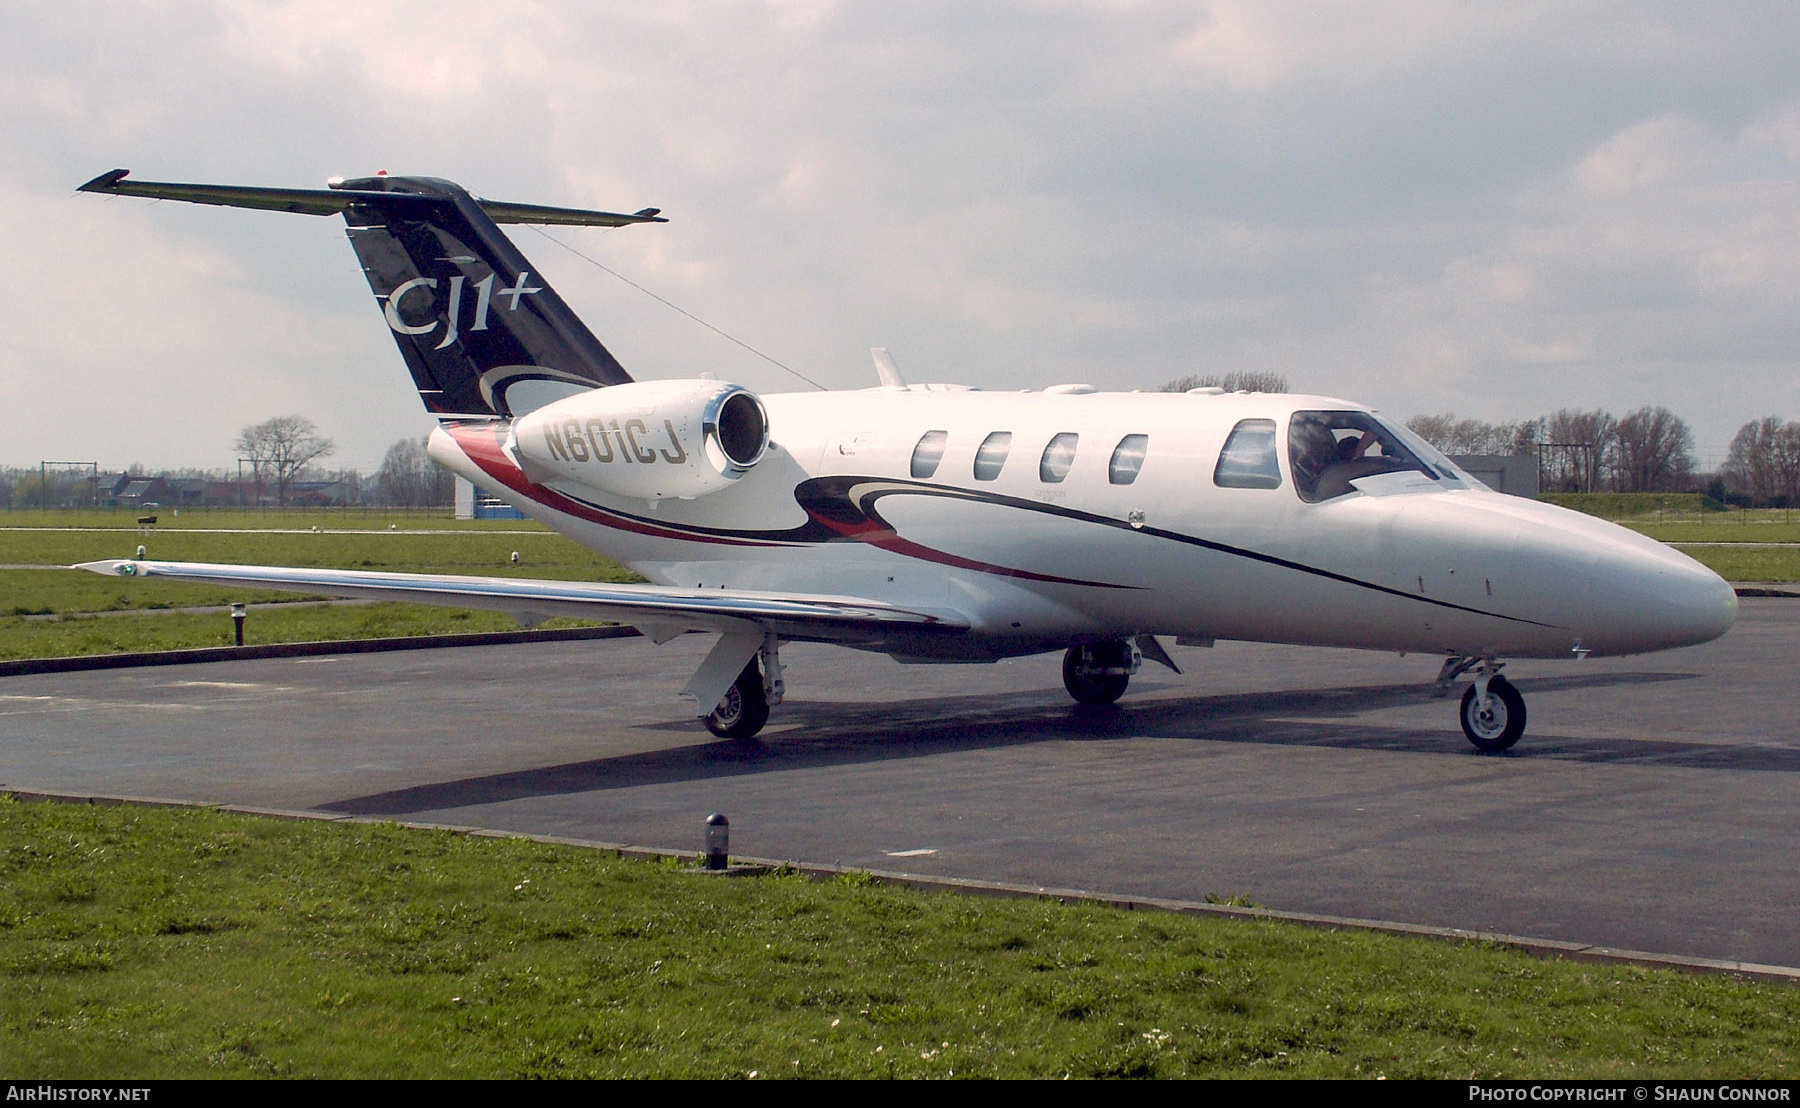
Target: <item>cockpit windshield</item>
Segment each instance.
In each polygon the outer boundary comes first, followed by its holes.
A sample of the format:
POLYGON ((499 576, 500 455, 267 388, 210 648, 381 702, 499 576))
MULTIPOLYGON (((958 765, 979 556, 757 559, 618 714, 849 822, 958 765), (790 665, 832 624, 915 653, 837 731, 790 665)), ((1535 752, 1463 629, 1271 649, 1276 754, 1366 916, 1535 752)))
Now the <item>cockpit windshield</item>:
MULTIPOLYGON (((1446 461, 1442 470, 1421 454, 1407 438, 1366 411, 1295 411, 1289 425, 1289 454, 1295 489, 1306 502, 1318 502, 1353 492, 1352 481, 1380 474, 1414 471, 1435 481, 1455 475, 1446 461)), ((1425 447, 1432 456, 1437 452, 1425 447)))

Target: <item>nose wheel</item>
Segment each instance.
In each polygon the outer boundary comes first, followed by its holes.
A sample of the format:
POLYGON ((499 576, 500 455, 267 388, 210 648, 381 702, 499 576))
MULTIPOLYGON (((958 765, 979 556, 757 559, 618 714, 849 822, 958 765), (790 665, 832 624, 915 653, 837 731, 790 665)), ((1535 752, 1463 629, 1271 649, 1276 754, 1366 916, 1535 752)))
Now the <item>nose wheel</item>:
POLYGON ((1068 649, 1063 660, 1063 677, 1066 690, 1079 703, 1087 705, 1107 705, 1116 702, 1126 690, 1131 676, 1141 666, 1141 654, 1132 641, 1118 641, 1075 646, 1068 649))
POLYGON ((1461 701, 1460 718, 1463 731, 1470 742, 1483 752, 1499 752, 1511 748, 1523 734, 1526 724, 1526 709, 1522 695, 1502 676, 1495 675, 1479 679, 1466 690, 1461 701))

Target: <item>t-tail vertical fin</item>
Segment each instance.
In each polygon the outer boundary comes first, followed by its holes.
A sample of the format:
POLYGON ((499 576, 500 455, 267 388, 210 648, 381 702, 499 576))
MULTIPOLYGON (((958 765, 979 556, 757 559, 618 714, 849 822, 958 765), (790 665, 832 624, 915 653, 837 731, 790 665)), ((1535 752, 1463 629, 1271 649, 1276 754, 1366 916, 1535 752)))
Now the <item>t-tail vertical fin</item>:
POLYGON ((466 191, 449 182, 426 178, 381 177, 343 182, 341 188, 374 195, 344 209, 347 233, 427 408, 439 417, 506 417, 575 391, 631 381, 627 373, 466 191), (385 201, 383 194, 432 197, 431 203, 385 201))

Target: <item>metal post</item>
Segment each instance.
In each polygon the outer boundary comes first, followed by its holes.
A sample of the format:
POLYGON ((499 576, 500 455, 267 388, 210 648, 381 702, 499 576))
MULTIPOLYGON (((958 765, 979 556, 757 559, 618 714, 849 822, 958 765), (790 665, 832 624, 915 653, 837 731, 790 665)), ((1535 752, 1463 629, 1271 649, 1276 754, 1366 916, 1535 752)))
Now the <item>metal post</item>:
POLYGON ((231 607, 231 616, 234 622, 235 638, 235 646, 245 646, 244 625, 247 613, 246 605, 242 603, 233 603, 231 607))
POLYGON ((728 868, 729 822, 724 814, 715 812, 707 817, 705 824, 705 869, 722 871, 728 868))

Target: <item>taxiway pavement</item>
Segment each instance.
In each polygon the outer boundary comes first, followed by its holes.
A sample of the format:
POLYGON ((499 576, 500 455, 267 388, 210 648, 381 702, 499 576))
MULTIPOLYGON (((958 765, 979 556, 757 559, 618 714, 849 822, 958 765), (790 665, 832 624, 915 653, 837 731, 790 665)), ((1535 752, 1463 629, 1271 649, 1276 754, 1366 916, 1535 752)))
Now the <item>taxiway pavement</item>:
POLYGON ((1438 659, 1234 643, 1171 650, 1186 676, 1147 664, 1117 708, 1080 709, 1061 690, 1058 655, 979 666, 907 666, 833 647, 784 646, 789 692, 758 745, 715 741, 674 697, 711 641, 690 635, 660 647, 635 639, 244 661, 0 678, 0 786, 150 796, 471 825, 641 845, 697 849, 707 813, 727 812, 737 854, 1185 899, 1239 895, 1273 908, 1510 933, 1695 956, 1800 966, 1800 721, 1786 700, 1791 658, 1800 657, 1800 601, 1745 598, 1737 628, 1715 644, 1640 658, 1512 663, 1507 672, 1527 698, 1531 727, 1509 755, 1481 756, 1459 734, 1454 701, 1428 697, 1438 659))

